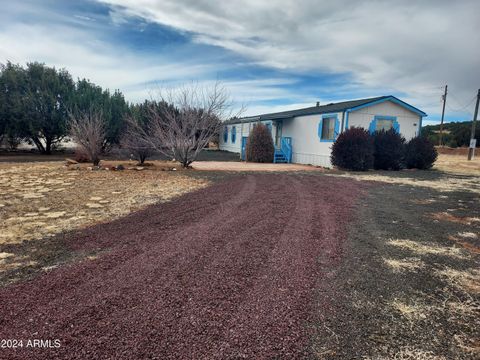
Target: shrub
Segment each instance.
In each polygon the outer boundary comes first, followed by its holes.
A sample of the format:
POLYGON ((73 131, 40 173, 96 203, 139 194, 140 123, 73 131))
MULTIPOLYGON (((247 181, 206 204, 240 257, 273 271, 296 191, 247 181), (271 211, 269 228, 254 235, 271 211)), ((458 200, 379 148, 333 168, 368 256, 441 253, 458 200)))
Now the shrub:
POLYGON ((383 130, 375 132, 373 136, 374 150, 374 169, 389 170, 400 170, 403 164, 405 147, 405 139, 397 132, 393 128, 387 131, 383 130))
POLYGON ((86 163, 90 162, 90 159, 87 153, 81 148, 80 147, 76 147, 74 153, 74 160, 78 162, 79 163, 86 163))
POLYGON ((250 133, 247 141, 246 150, 246 155, 247 161, 257 162, 264 163, 269 163, 273 162, 274 156, 274 146, 272 137, 270 132, 266 126, 260 123, 254 126, 250 133))
POLYGON ((407 168, 427 169, 431 168, 436 160, 438 155, 433 143, 424 137, 415 137, 410 140, 406 145, 405 154, 405 164, 407 168))
POLYGON ((373 153, 374 151, 372 138, 366 129, 353 127, 340 134, 334 143, 332 148, 331 159, 332 164, 340 168, 357 171, 365 171, 373 167, 373 153))

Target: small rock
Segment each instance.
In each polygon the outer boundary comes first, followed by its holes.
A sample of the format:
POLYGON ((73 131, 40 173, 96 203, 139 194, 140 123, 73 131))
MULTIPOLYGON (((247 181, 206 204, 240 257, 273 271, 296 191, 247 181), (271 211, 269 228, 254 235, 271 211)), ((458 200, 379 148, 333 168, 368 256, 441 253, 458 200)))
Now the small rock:
POLYGON ((177 171, 177 169, 176 168, 172 168, 172 171, 177 171))
POLYGON ((138 166, 134 168, 135 170, 140 171, 144 170, 144 167, 142 167, 138 166))

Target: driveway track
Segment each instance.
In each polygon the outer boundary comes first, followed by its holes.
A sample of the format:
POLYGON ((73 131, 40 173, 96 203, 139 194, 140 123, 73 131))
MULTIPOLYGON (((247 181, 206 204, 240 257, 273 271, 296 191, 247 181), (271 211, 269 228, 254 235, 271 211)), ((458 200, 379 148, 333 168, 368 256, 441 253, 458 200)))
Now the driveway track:
POLYGON ((59 267, 31 280, 0 289, 0 333, 4 339, 29 339, 61 339, 61 347, 51 349, 0 349, 0 358, 23 359, 199 359, 279 358, 288 359, 311 357, 312 325, 324 305, 315 301, 315 292, 325 286, 325 273, 341 259, 347 226, 352 216, 353 203, 364 190, 360 182, 318 175, 279 174, 241 174, 168 203, 153 206, 108 224, 102 224, 64 237, 65 244, 75 251, 98 252, 98 257, 59 267))

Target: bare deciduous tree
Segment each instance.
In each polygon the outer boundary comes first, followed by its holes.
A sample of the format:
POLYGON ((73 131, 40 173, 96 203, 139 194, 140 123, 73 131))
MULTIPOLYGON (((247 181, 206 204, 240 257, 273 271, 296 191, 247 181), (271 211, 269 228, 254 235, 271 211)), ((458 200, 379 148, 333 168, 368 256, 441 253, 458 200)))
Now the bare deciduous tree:
POLYGON ((70 113, 70 122, 69 126, 71 138, 80 148, 84 150, 92 162, 94 166, 98 166, 100 162, 100 155, 102 151, 102 147, 105 141, 106 131, 105 121, 101 112, 99 111, 92 110, 84 112, 70 113))
POLYGON ((148 124, 141 124, 132 116, 125 119, 126 125, 125 129, 122 135, 120 142, 121 147, 126 150, 135 157, 136 160, 138 160, 139 164, 143 164, 148 157, 152 156, 155 150, 150 141, 146 140, 144 136, 145 129, 148 128, 148 124))
POLYGON ((165 106, 151 106, 149 110, 149 120, 148 129, 137 128, 143 140, 147 141, 158 151, 179 161, 183 167, 188 167, 219 131, 222 125, 222 121, 232 116, 233 105, 228 93, 218 81, 211 87, 202 87, 197 84, 185 85, 175 89, 160 93, 160 103, 165 106))

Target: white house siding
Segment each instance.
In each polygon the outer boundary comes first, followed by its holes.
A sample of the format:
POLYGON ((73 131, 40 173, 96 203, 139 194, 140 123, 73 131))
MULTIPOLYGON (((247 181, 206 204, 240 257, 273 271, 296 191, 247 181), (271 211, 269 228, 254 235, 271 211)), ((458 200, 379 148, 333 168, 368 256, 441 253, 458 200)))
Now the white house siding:
POLYGON ((395 116, 399 125, 401 134, 408 140, 418 135, 418 132, 420 128, 420 116, 417 114, 405 108, 390 101, 386 101, 379 104, 368 106, 352 112, 348 114, 348 127, 362 127, 368 130, 371 123, 375 116, 395 116))
MULTIPOLYGON (((253 121, 255 122, 242 123, 227 125, 223 126, 220 135, 219 142, 219 146, 220 150, 223 150, 238 153, 240 154, 241 152, 242 137, 248 137, 252 128, 258 121, 253 121), (232 143, 231 135, 232 133, 232 129, 235 125, 236 129, 236 136, 235 143, 232 143), (228 138, 226 142, 224 142, 224 130, 226 126, 228 129, 228 138)), ((275 124, 272 124, 272 134, 275 134, 275 124)), ((272 123, 271 121, 262 121, 263 124, 272 123)))
MULTIPOLYGON (((330 153, 333 142, 320 142, 318 134, 318 127, 323 114, 315 114, 306 116, 296 117, 292 119, 287 119, 283 121, 283 137, 292 137, 292 163, 309 164, 319 166, 330 167, 330 153)), ((342 121, 342 113, 336 113, 340 125, 342 121)))

